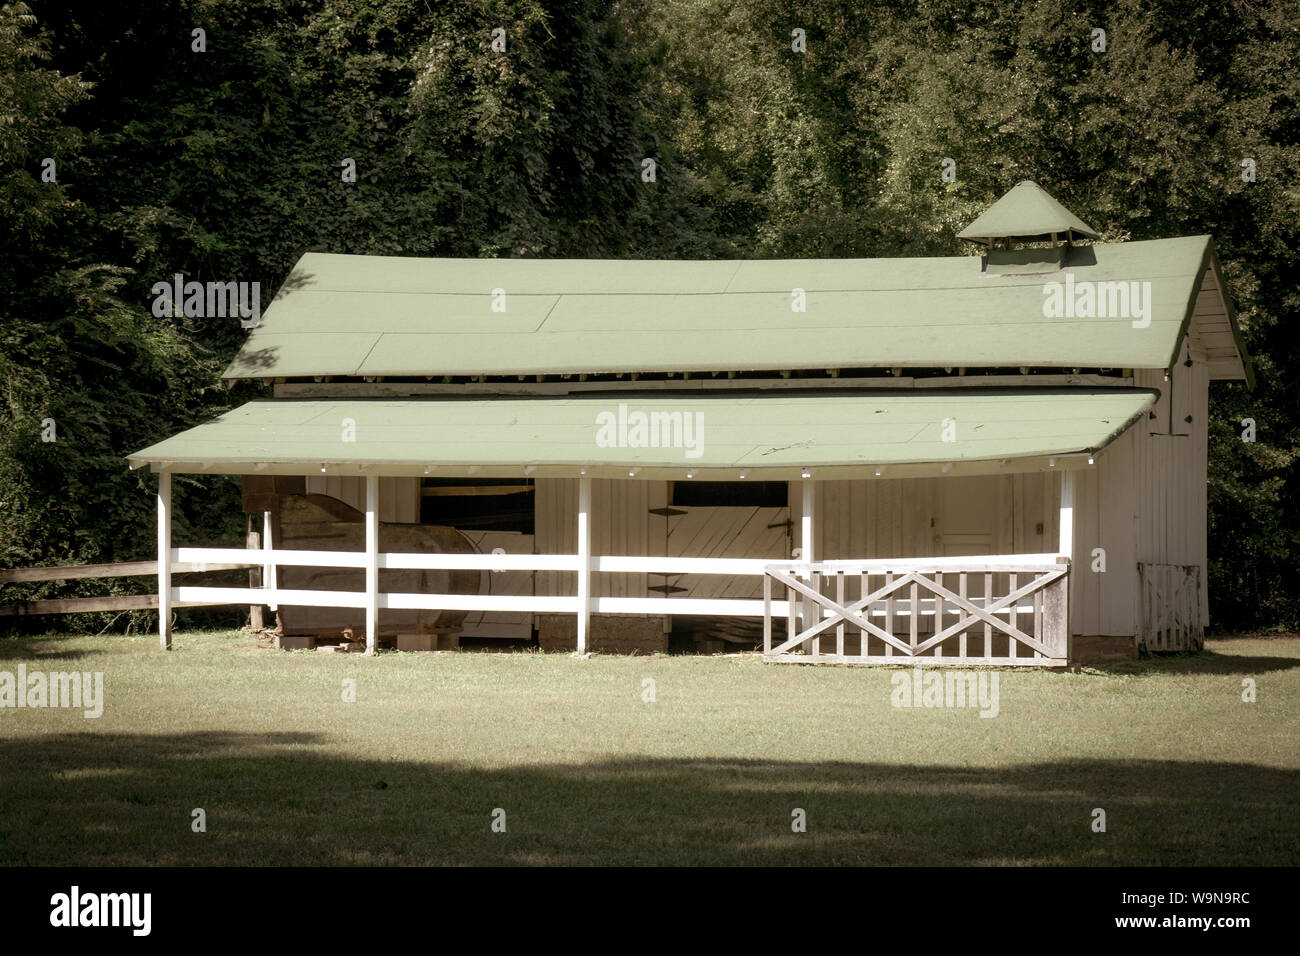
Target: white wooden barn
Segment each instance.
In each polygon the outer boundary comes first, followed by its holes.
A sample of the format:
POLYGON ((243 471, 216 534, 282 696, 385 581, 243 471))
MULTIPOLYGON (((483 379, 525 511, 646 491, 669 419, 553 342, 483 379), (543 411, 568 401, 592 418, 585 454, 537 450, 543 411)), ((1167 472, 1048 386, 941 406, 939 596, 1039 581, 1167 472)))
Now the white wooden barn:
POLYGON ((929 661, 1057 666, 1102 655, 1199 647, 1207 621, 1206 467, 1209 383, 1252 379, 1210 236, 1108 244, 1035 184, 1022 182, 961 233, 980 254, 936 259, 701 261, 455 260, 305 254, 225 375, 271 382, 275 393, 129 456, 158 472, 163 646, 168 646, 170 606, 264 604, 322 639, 346 626, 375 648, 436 646, 436 639, 535 637, 543 648, 626 652, 756 646, 772 661, 929 661), (262 550, 176 547, 171 539, 170 474, 245 475, 245 509, 263 517, 262 550), (261 584, 247 588, 174 587, 170 568, 195 560, 256 566, 261 584))

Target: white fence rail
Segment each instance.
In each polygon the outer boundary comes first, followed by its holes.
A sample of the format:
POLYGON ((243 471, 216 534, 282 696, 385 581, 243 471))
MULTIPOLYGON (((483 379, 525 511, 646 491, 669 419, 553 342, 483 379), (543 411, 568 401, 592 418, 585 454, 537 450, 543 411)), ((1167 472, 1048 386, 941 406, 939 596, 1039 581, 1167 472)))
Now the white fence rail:
MULTIPOLYGON (((226 568, 263 568, 265 581, 276 581, 272 568, 286 566, 365 568, 366 552, 186 547, 173 549, 173 560, 186 562, 198 568, 217 563, 226 568)), ((272 584, 258 588, 190 586, 172 588, 173 606, 210 606, 228 604, 253 604, 357 608, 366 606, 366 591, 287 590, 272 584)), ((378 553, 378 569, 542 571, 579 572, 579 555, 426 553, 378 553)), ((378 593, 377 604, 380 609, 410 609, 579 613, 579 597, 573 596, 378 593)), ((761 600, 592 597, 589 602, 590 612, 614 614, 686 614, 761 618, 766 611, 761 600)), ((680 573, 761 576, 771 561, 762 559, 667 558, 632 556, 593 556, 591 571, 613 573, 680 573)))
MULTIPOLYGON (((1068 569, 1053 553, 1003 556, 775 563, 767 559, 591 556, 590 571, 605 573, 707 574, 763 577, 763 599, 701 599, 662 597, 589 597, 586 613, 742 617, 763 619, 765 660, 787 662, 897 662, 906 658, 968 663, 1058 666, 1069 657, 1066 597, 1068 569), (785 639, 774 643, 774 621, 785 620, 785 639), (834 651, 822 649, 822 639, 834 637, 834 651), (787 591, 785 599, 773 598, 774 585, 787 591)), ((416 593, 378 592, 278 588, 275 570, 279 565, 365 569, 366 552, 180 547, 171 550, 171 561, 191 567, 262 568, 263 587, 174 586, 170 590, 171 606, 249 605, 366 608, 373 599, 375 608, 583 614, 583 600, 578 596, 416 593)), ((424 553, 378 553, 375 558, 379 570, 416 569, 581 572, 580 555, 424 553)))

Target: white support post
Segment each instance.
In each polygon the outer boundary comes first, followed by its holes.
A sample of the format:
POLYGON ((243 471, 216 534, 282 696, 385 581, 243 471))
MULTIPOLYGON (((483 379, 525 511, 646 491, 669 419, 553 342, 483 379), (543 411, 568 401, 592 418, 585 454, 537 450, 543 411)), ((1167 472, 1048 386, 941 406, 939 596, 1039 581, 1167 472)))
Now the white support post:
POLYGON ((577 654, 584 655, 588 653, 591 598, 591 568, 592 564, 591 545, 591 478, 581 476, 578 487, 577 542, 578 565, 577 578, 577 620, 576 624, 577 654))
POLYGON ((1061 476, 1061 490, 1059 526, 1058 563, 1066 563, 1068 570, 1064 588, 1057 592, 1063 599, 1064 607, 1055 609, 1058 633, 1054 644, 1059 655, 1068 658, 1072 656, 1072 618, 1074 603, 1075 582, 1077 577, 1074 559, 1074 510, 1076 475, 1070 471, 1062 471, 1061 476))
POLYGON ((1075 476, 1071 471, 1062 471, 1061 476, 1061 486, 1058 555, 1073 560, 1075 476))
POLYGON ((366 655, 375 655, 377 648, 378 613, 379 493, 379 479, 377 475, 366 475, 366 511, 365 520, 366 553, 365 562, 366 584, 365 615, 366 655))
POLYGON ((263 553, 263 576, 262 580, 263 588, 267 591, 266 606, 273 613, 278 611, 278 600, 277 595, 278 583, 274 559, 273 522, 272 512, 268 511, 263 513, 263 533, 262 537, 263 553))
POLYGON ((170 650, 171 646, 171 526, 172 520, 171 497, 171 474, 160 472, 157 497, 158 603, 160 646, 162 650, 170 650))
MULTIPOLYGON (((802 561, 810 563, 815 561, 815 539, 814 524, 815 488, 811 479, 803 479, 802 486, 801 528, 800 544, 802 561)), ((804 596, 801 629, 806 630, 819 622, 820 615, 817 607, 810 597, 804 596)), ((819 649, 820 638, 816 637, 804 647, 805 653, 813 653, 819 649)), ((814 577, 810 572, 802 576, 811 585, 814 577)))

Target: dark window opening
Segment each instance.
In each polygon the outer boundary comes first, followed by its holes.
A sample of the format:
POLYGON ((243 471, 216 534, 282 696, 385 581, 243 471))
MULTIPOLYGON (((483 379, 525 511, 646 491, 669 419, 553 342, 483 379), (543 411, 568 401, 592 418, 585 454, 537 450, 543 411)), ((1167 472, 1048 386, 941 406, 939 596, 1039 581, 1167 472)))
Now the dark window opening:
POLYGON ((750 507, 783 508, 788 506, 788 491, 786 482, 774 481, 678 481, 671 484, 670 505, 682 507, 750 507))
POLYGON ((531 535, 535 533, 534 484, 531 479, 442 479, 427 478, 422 480, 420 518, 422 524, 448 525, 463 530, 496 531, 511 531, 531 535))

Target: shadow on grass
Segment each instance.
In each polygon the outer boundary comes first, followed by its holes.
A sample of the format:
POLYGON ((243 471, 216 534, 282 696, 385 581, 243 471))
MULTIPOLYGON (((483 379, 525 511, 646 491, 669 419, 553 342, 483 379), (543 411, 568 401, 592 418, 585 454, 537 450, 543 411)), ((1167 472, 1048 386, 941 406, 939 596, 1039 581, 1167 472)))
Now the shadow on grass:
POLYGON ((11 637, 0 640, 0 649, 3 653, 3 661, 15 661, 25 659, 50 662, 83 660, 88 658, 103 657, 112 652, 108 649, 75 649, 56 647, 46 637, 11 637))
POLYGON ((1088 759, 989 768, 717 759, 625 759, 487 769, 451 764, 342 757, 315 734, 243 734, 208 732, 178 735, 84 733, 0 740, 0 863, 7 864, 608 864, 970 864, 974 863, 1196 865, 1297 864, 1300 860, 1300 773, 1246 764, 1088 759), (791 832, 793 809, 807 811, 807 833, 791 832), (1091 832, 1095 807, 1107 812, 1107 833, 1091 832), (190 829, 194 807, 206 811, 207 832, 190 829), (490 829, 495 808, 506 811, 506 833, 490 829))
POLYGON ((1089 671, 1118 674, 1196 674, 1257 676, 1262 673, 1300 668, 1300 658, 1271 656, 1227 654, 1206 650, 1192 653, 1165 653, 1155 654, 1135 660, 1107 661, 1086 665, 1089 671))

